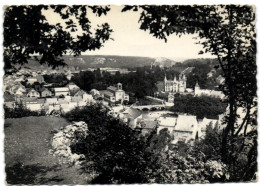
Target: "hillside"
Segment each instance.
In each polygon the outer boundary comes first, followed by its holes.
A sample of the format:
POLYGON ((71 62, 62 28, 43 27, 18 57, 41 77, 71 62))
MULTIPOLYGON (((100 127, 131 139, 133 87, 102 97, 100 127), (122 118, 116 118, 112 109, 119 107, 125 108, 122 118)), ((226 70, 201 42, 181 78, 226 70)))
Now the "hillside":
MULTIPOLYGON (((148 57, 130 56, 126 56, 104 55, 83 55, 75 57, 73 56, 67 56, 69 55, 61 57, 63 58, 65 63, 70 67, 78 67, 79 69, 96 68, 108 67, 117 68, 124 68, 141 67, 146 66, 157 65, 163 67, 168 67, 174 65, 176 62, 167 58, 152 58, 148 57)), ((40 65, 38 61, 33 58, 29 60, 28 59, 28 64, 25 64, 26 67, 33 68, 45 68, 48 66, 44 65, 40 65)))

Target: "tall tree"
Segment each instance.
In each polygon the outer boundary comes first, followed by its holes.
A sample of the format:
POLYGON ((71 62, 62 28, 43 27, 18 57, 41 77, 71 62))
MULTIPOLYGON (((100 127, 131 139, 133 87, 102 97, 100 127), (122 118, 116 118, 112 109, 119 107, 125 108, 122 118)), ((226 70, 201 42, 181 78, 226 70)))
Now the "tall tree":
POLYGON ((83 6, 75 5, 71 6, 61 5, 53 5, 49 6, 45 5, 30 6, 25 5, 23 6, 9 6, 5 8, 4 15, 4 54, 5 70, 12 68, 16 64, 25 64, 32 54, 37 54, 42 56, 40 60, 41 64, 46 63, 54 67, 60 65, 64 65, 64 61, 60 57, 69 52, 74 55, 78 55, 82 52, 98 49, 102 46, 104 42, 110 39, 110 35, 112 31, 107 22, 97 27, 92 33, 91 27, 91 23, 87 16, 88 13, 92 12, 98 16, 105 14, 111 9, 107 6, 83 6), (58 16, 65 21, 65 29, 59 22, 54 25, 51 25, 46 18, 43 13, 44 10, 57 13, 58 16), (80 34, 75 34, 73 33, 80 31, 80 34))
POLYGON ((133 11, 141 10, 141 15, 139 21, 141 24, 140 29, 145 30, 149 30, 154 37, 167 41, 167 36, 174 34, 180 36, 184 34, 198 34, 198 38, 205 40, 198 43, 203 45, 204 50, 199 53, 209 52, 218 57, 219 66, 222 70, 225 81, 225 85, 221 88, 228 97, 229 109, 229 114, 226 121, 227 125, 223 133, 222 148, 222 158, 225 163, 230 160, 227 154, 227 147, 228 139, 233 139, 238 134, 238 130, 247 129, 242 126, 248 124, 250 111, 256 104, 255 100, 256 94, 256 56, 255 7, 244 5, 198 5, 188 6, 190 5, 162 6, 152 6, 144 5, 142 6, 125 6, 122 11, 134 10, 133 11), (243 106, 247 113, 243 123, 240 125, 236 125, 237 113, 237 107, 243 106))

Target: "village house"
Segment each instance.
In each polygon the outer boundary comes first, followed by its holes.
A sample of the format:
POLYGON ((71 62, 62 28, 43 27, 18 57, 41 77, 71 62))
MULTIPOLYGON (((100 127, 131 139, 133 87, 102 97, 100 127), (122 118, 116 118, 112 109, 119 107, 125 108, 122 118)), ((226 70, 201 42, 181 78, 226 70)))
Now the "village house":
POLYGON ((25 104, 26 108, 32 111, 38 111, 38 112, 42 110, 44 110, 44 103, 45 103, 44 99, 36 99, 35 102, 28 101, 24 103, 27 103, 25 104))
POLYGON ((80 101, 89 102, 93 102, 94 100, 92 95, 88 94, 84 91, 80 89, 72 96, 74 97, 78 97, 78 98, 82 100, 80 101))
POLYGON ((119 118, 124 121, 124 122, 128 124, 129 127, 133 129, 136 128, 137 122, 137 121, 142 119, 142 113, 138 110, 130 107, 128 108, 124 111, 119 114, 119 118))
POLYGON ((46 98, 45 101, 46 103, 51 104, 57 104, 58 102, 58 98, 54 97, 50 98, 46 98))
POLYGON ((81 89, 75 84, 76 83, 70 82, 65 86, 69 88, 69 90, 77 89, 81 89))
POLYGON ((175 117, 161 117, 157 119, 158 125, 157 133, 159 134, 160 130, 165 129, 163 128, 167 128, 170 134, 173 135, 173 132, 175 127, 177 123, 177 118, 175 117))
POLYGON ((46 88, 42 88, 40 94, 41 92, 41 97, 48 97, 52 96, 52 92, 46 88))
POLYGON ((173 130, 174 139, 174 143, 178 142, 179 141, 187 142, 190 140, 194 140, 198 135, 198 123, 196 117, 197 116, 187 115, 178 115, 175 128, 173 130))
POLYGON ((157 125, 157 121, 155 120, 148 120, 138 119, 137 122, 136 129, 139 130, 137 129, 141 130, 141 134, 144 136, 150 133, 155 129, 157 125))
POLYGON ((27 94, 27 97, 40 97, 40 93, 38 92, 34 89, 30 89, 27 94))
POLYGON ((76 102, 72 101, 71 102, 60 104, 60 108, 61 112, 65 113, 70 111, 74 109, 80 105, 76 102))
POLYGON ((55 89, 54 87, 54 92, 55 96, 61 96, 61 95, 65 96, 69 96, 70 94, 69 88, 67 87, 56 87, 55 89))
POLYGON ((38 101, 37 97, 22 97, 18 98, 15 100, 19 103, 17 104, 21 104, 26 105, 28 103, 37 103, 37 99, 38 101))

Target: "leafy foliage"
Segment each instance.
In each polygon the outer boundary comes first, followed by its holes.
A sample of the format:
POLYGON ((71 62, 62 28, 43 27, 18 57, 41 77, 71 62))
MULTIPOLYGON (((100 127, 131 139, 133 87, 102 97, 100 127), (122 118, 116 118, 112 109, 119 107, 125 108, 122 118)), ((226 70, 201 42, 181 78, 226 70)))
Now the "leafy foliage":
POLYGON ((197 34, 199 39, 203 39, 203 42, 199 41, 198 44, 202 44, 204 49, 200 54, 207 52, 217 56, 219 64, 216 68, 221 68, 225 80, 225 85, 221 88, 228 97, 229 109, 229 115, 226 120, 227 124, 223 134, 222 147, 221 153, 223 161, 228 162, 228 152, 227 144, 232 142, 238 131, 242 129, 245 122, 240 126, 235 125, 237 117, 237 109, 239 106, 245 108, 246 112, 256 106, 255 98, 256 96, 256 40, 255 17, 255 9, 253 6, 243 5, 183 5, 167 6, 169 5, 155 6, 142 5, 140 6, 125 6, 122 10, 122 12, 131 10, 136 11, 140 9, 141 13, 139 21, 141 25, 140 29, 145 30, 149 30, 154 37, 167 41, 167 36, 174 34, 180 36, 184 34, 197 34))
POLYGON ((116 75, 112 75, 108 72, 103 72, 102 75, 99 69, 93 72, 88 71, 79 73, 79 74, 72 77, 72 81, 80 87, 80 88, 88 91, 94 88, 94 89, 103 90, 107 88, 109 86, 117 84, 119 82, 123 84, 123 89, 128 92, 134 93, 135 97, 140 98, 141 98, 147 95, 153 95, 157 88, 156 87, 156 78, 151 71, 145 67, 138 67, 136 72, 131 72, 127 74, 123 74, 117 73, 116 75))
POLYGON ((16 64, 25 64, 32 54, 38 54, 42 56, 40 60, 41 64, 46 63, 54 67, 61 65, 64 65, 64 61, 59 57, 69 52, 75 55, 79 55, 81 52, 98 49, 102 46, 104 42, 110 39, 110 34, 112 31, 107 23, 102 24, 96 28, 94 33, 91 32, 91 23, 87 17, 87 12, 92 12, 99 16, 106 14, 110 9, 106 6, 83 6, 75 5, 71 6, 61 5, 53 5, 49 6, 45 5, 29 6, 26 5, 22 6, 9 6, 5 9, 4 32, 4 54, 5 68, 6 70, 11 68, 16 64), (66 27, 65 28, 59 23, 52 25, 48 23, 43 13, 44 10, 53 11, 59 15, 65 22, 66 27), (82 35, 73 36, 73 32, 82 31, 82 35))
POLYGON ((175 112, 186 113, 190 114, 195 115, 199 118, 205 118, 203 117, 212 118, 217 118, 218 120, 218 116, 226 111, 227 104, 223 102, 218 98, 214 98, 206 96, 197 97, 193 97, 192 95, 181 96, 176 97, 174 101, 174 105, 170 110, 175 112))
POLYGON ((5 111, 4 115, 5 119, 10 118, 18 118, 30 116, 43 116, 45 115, 45 111, 43 110, 39 112, 35 111, 32 111, 28 109, 21 105, 19 105, 19 106, 12 109, 13 108, 4 107, 4 113, 5 111))

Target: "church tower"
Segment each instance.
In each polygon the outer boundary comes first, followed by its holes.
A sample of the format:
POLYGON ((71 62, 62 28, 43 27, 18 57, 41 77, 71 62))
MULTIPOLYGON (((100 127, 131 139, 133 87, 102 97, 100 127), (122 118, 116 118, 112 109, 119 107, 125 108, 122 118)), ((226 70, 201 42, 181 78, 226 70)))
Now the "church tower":
POLYGON ((122 85, 123 84, 119 83, 117 85, 117 90, 122 90, 122 85))
POLYGON ((197 80, 194 90, 194 94, 197 95, 199 95, 200 89, 200 87, 197 80))
POLYGON ((164 91, 167 92, 168 91, 167 84, 167 79, 166 74, 165 72, 164 85, 164 91))
POLYGON ((167 82, 167 78, 165 73, 164 82, 165 84, 167 82))

